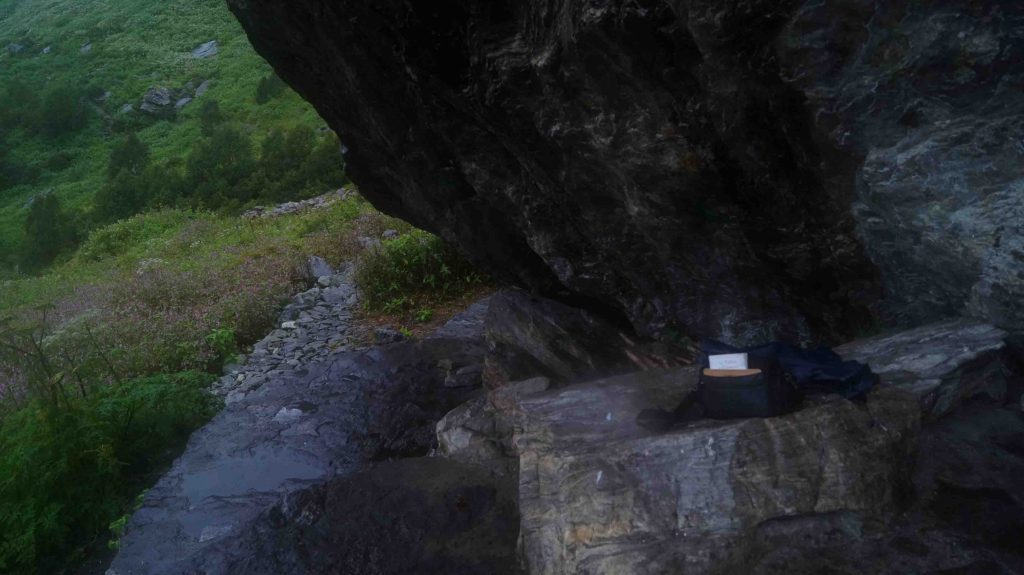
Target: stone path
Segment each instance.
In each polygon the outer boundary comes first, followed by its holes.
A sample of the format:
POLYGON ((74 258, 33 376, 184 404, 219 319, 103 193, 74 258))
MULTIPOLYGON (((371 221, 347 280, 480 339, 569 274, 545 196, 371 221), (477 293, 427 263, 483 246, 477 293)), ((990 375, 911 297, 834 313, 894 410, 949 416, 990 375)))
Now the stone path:
POLYGON ((277 328, 254 346, 251 354, 242 360, 241 365, 229 366, 228 373, 215 384, 215 392, 225 397, 227 404, 243 398, 269 381, 302 370, 310 362, 321 360, 336 352, 366 348, 366 329, 353 322, 358 300, 357 292, 351 280, 351 267, 334 273, 323 261, 313 266, 330 273, 319 277, 316 286, 295 296, 280 314, 277 328))
POLYGON ((430 449, 434 424, 446 411, 467 400, 474 390, 444 385, 453 372, 483 363, 482 320, 486 303, 477 304, 436 335, 419 342, 404 342, 362 349, 363 331, 352 319, 358 300, 347 271, 321 278, 317 287, 298 295, 282 314, 281 326, 256 345, 247 361, 217 382, 216 391, 225 397, 225 409, 191 437, 185 452, 145 496, 142 506, 130 520, 108 575, 206 574, 238 572, 239 561, 248 561, 245 534, 257 517, 287 494, 358 470, 371 462, 394 456, 423 455, 430 449))

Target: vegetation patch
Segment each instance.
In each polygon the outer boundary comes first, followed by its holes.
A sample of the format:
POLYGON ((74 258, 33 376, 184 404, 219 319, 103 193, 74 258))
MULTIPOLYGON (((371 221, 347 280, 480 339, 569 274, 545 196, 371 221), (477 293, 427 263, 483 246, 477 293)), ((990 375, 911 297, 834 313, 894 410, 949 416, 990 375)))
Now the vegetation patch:
POLYGON ((434 315, 433 308, 475 290, 486 283, 485 277, 440 238, 419 230, 384 240, 379 245, 367 251, 360 259, 355 278, 367 310, 395 315, 404 314, 407 318, 420 323, 430 322, 434 315))
POLYGON ((312 108, 280 80, 254 50, 222 0, 144 1, 55 0, 49 1, 0 2, 0 220, 0 277, 17 277, 18 272, 38 273, 73 253, 76 242, 97 228, 143 211, 162 208, 211 209, 230 214, 256 202, 273 203, 321 194, 346 182, 339 142, 312 108), (45 226, 29 222, 32 212, 45 207, 48 214, 59 214, 59 225, 45 226), (218 43, 217 54, 203 58, 194 57, 191 50, 213 39, 218 43), (166 105, 142 109, 147 93, 166 105))
POLYGON ((54 388, 50 400, 34 400, 25 407, 0 419, 0 524, 0 571, 6 574, 59 573, 74 565, 91 545, 108 537, 109 525, 122 515, 140 490, 152 482, 152 473, 168 465, 192 431, 210 419, 220 405, 207 391, 213 376, 195 372, 130 379, 77 394, 65 388, 67 377, 56 377, 48 384, 54 388))

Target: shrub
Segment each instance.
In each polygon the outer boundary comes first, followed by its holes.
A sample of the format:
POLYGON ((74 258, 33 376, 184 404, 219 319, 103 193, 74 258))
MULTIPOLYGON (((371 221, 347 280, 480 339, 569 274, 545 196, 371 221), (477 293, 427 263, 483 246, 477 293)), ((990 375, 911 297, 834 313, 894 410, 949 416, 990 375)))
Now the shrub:
POLYGON ((68 168, 74 163, 75 157, 74 153, 67 150, 58 150, 49 156, 43 164, 46 170, 53 172, 58 172, 68 168))
POLYGON ((69 84, 60 84, 51 89, 44 95, 42 104, 36 111, 36 123, 38 128, 49 137, 56 137, 82 129, 88 122, 88 108, 83 99, 82 91, 69 84))
POLYGON ((337 189, 347 182, 338 139, 333 133, 319 139, 311 128, 299 126, 287 131, 276 128, 269 133, 262 143, 259 166, 259 173, 254 175, 254 181, 249 184, 250 188, 257 190, 261 198, 277 202, 306 198, 321 194, 330 189, 337 189))
POLYGON ((417 230, 408 234, 383 241, 380 247, 363 254, 356 271, 355 279, 362 292, 366 307, 371 310, 392 313, 419 308, 424 303, 435 303, 456 298, 471 289, 484 283, 482 275, 439 238, 422 231, 417 230))
POLYGON ((54 194, 47 192, 33 198, 25 224, 24 266, 28 269, 37 269, 51 263, 57 255, 75 243, 77 234, 72 220, 63 210, 59 200, 54 194))
POLYGON ((174 453, 182 447, 189 433, 212 417, 219 403, 206 391, 213 376, 195 373, 184 373, 173 375, 160 375, 97 388, 90 394, 59 408, 38 401, 0 420, 0 537, 0 571, 7 573, 57 573, 74 562, 94 539, 106 532, 110 523, 125 512, 140 489, 151 479, 149 475, 170 461, 174 453))
POLYGON ((140 212, 148 202, 149 192, 143 179, 126 171, 120 171, 98 190, 94 199, 93 219, 98 222, 106 223, 128 218, 140 212))
POLYGON ((10 128, 25 122, 27 118, 35 117, 36 94, 34 89, 19 78, 9 79, 9 81, 5 79, 6 86, 3 101, 4 105, 0 107, 0 127, 10 128))
POLYGON ((287 86, 275 73, 263 77, 259 82, 256 89, 256 102, 262 105, 279 96, 286 90, 287 86))
POLYGON ((138 246, 171 230, 196 217, 189 212, 176 210, 164 210, 135 216, 94 230, 82 245, 77 254, 78 258, 95 261, 123 254, 134 246, 138 246))
POLYGON ((218 101, 211 99, 206 99, 200 106, 198 116, 202 135, 207 137, 212 135, 219 126, 223 123, 224 119, 218 101))
POLYGON ((9 147, 3 139, 3 134, 0 132, 0 191, 20 184, 31 183, 39 177, 39 170, 33 166, 8 158, 9 147))
POLYGON ((108 162, 107 173, 108 179, 112 179, 122 172, 126 172, 131 175, 139 175, 150 162, 150 151, 148 146, 138 138, 136 132, 130 133, 112 149, 108 162))
POLYGON ((206 336, 205 341, 217 355, 220 362, 228 362, 237 356, 238 348, 235 333, 233 329, 220 327, 214 329, 206 336))
POLYGON ((252 198, 253 191, 246 186, 241 185, 251 174, 256 166, 250 137, 235 127, 224 125, 215 129, 212 136, 198 143, 189 154, 186 164, 186 178, 194 190, 194 195, 207 201, 207 206, 220 206, 233 199, 244 202, 252 198))
POLYGON ((285 132, 278 128, 272 130, 264 141, 262 146, 260 160, 261 166, 269 180, 282 180, 287 173, 296 171, 312 152, 315 140, 315 136, 312 130, 303 126, 285 132))

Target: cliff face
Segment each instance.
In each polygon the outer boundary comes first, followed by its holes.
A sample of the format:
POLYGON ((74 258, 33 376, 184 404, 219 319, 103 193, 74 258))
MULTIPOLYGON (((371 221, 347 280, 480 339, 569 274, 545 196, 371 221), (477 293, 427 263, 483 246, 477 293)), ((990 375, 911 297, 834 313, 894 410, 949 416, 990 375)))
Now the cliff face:
POLYGON ((830 339, 855 332, 871 321, 907 324, 965 311, 1005 325, 1023 327, 1024 243, 1024 6, 1013 0, 983 2, 940 0, 910 2, 713 0, 449 0, 332 0, 228 0, 258 51, 324 116, 345 142, 347 167, 364 195, 381 209, 437 233, 503 279, 627 319, 641 334, 682 332, 741 341, 771 336, 830 339))

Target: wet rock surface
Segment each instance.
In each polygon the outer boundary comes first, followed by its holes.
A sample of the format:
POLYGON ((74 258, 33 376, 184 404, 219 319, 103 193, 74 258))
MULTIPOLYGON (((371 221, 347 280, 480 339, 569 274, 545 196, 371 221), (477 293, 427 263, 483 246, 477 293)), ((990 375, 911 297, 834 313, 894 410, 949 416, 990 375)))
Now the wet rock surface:
POLYGON ((1004 327, 1021 328, 1022 212, 1021 113, 1024 109, 1024 5, 1014 1, 942 0, 918 3, 855 0, 786 2, 662 1, 593 3, 582 0, 436 3, 247 0, 228 2, 259 52, 315 107, 345 142, 348 171, 375 206, 442 235, 504 280, 630 321, 639 332, 719 337, 738 344, 774 338, 844 341, 873 322, 909 327, 964 312, 1004 327))
MULTIPOLYGON (((191 438, 184 454, 149 492, 126 528, 121 548, 108 573, 112 575, 227 573, 248 561, 271 561, 272 557, 257 555, 263 547, 256 525, 284 496, 367 468, 371 463, 397 457, 425 456, 434 445, 434 425, 443 414, 472 397, 474 389, 445 387, 444 383, 451 370, 482 364, 484 351, 482 318, 487 302, 474 306, 450 325, 425 340, 364 349, 354 343, 363 337, 351 316, 358 299, 345 271, 329 278, 328 287, 318 287, 297 296, 282 314, 282 326, 257 345, 245 364, 219 381, 217 391, 225 397, 225 409, 191 438)), ((442 496, 435 513, 440 513, 445 501, 442 496)), ((351 485, 365 485, 366 478, 351 485)))
POLYGON ((499 575, 516 573, 515 545, 518 526, 514 487, 509 480, 499 481, 479 468, 435 458, 415 458, 381 464, 368 471, 334 479, 322 485, 287 496, 281 504, 268 510, 256 521, 249 536, 225 543, 217 554, 227 559, 225 572, 238 575, 343 574, 448 573, 462 575, 499 575))

